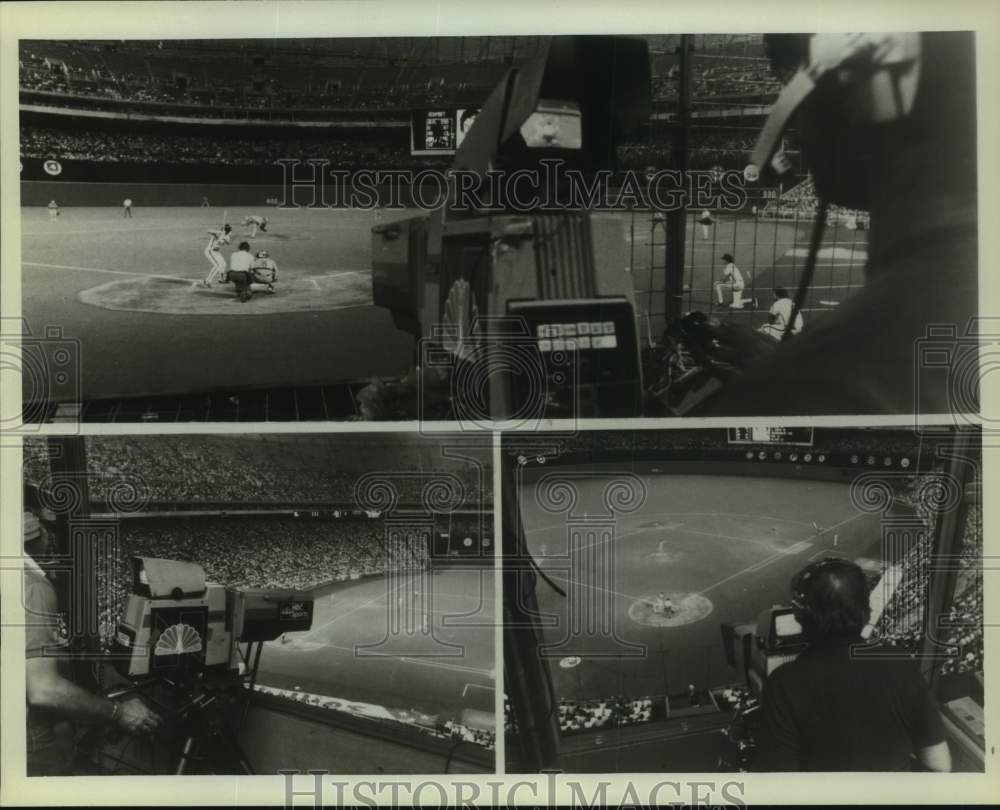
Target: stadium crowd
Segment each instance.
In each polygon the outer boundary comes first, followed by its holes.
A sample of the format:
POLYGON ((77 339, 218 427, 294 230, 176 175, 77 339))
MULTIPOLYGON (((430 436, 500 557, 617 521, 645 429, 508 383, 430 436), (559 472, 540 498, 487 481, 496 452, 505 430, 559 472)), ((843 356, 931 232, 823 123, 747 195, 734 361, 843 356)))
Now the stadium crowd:
MULTIPOLYGON (((125 483, 145 490, 150 502, 175 504, 192 503, 240 503, 259 504, 294 503, 359 505, 359 482, 372 472, 384 471, 402 503, 420 503, 437 480, 455 485, 460 506, 492 505, 492 476, 487 468, 441 456, 439 444, 363 441, 341 436, 335 446, 317 442, 266 437, 177 436, 111 437, 90 437, 87 441, 88 482, 92 501, 113 501, 114 491, 125 483)), ((46 444, 32 439, 24 443, 25 478, 36 484, 46 478, 49 468, 46 444)))
POLYGON ((480 745, 488 749, 493 749, 495 742, 495 732, 471 727, 452 720, 446 720, 443 724, 439 724, 435 731, 438 736, 452 740, 460 740, 480 745))
POLYGON ((619 696, 601 700, 575 701, 562 698, 558 704, 560 730, 564 732, 575 732, 607 727, 617 727, 651 721, 653 710, 653 701, 650 697, 630 698, 619 696))
POLYGON ((370 131, 365 139, 326 137, 277 139, 219 136, 215 137, 142 133, 55 129, 23 125, 21 129, 21 158, 147 163, 189 163, 257 166, 274 164, 278 159, 328 159, 333 167, 351 170, 372 169, 426 168, 434 161, 411 157, 408 144, 390 141, 384 136, 374 136, 370 131))
POLYGON ((165 43, 106 43, 107 47, 93 41, 73 43, 35 41, 21 48, 19 84, 22 91, 48 91, 71 96, 73 106, 92 107, 107 99, 135 103, 192 107, 190 114, 200 117, 243 117, 254 111, 270 110, 278 117, 296 118, 296 111, 321 110, 409 109, 432 104, 481 103, 508 66, 499 58, 467 64, 456 61, 413 61, 388 55, 376 60, 356 59, 352 65, 342 57, 328 59, 314 48, 304 68, 301 53, 269 55, 266 66, 257 60, 262 54, 217 40, 200 51, 165 43))
MULTIPOLYGON (((900 582, 875 627, 872 637, 914 655, 918 653, 927 635, 925 608, 932 570, 931 552, 936 515, 918 495, 933 490, 935 473, 917 478, 898 492, 896 497, 912 506, 925 525, 926 531, 899 562, 900 582)), ((983 671, 982 506, 978 503, 968 503, 955 596, 947 616, 934 633, 934 637, 940 639, 944 652, 939 662, 940 673, 944 675, 983 671)))

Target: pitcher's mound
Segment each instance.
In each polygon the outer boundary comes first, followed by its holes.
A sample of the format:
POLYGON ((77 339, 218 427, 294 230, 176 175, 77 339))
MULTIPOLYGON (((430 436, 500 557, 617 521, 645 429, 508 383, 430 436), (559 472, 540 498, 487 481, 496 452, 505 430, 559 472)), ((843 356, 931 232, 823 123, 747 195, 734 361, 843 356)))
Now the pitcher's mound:
POLYGON ((138 277, 113 281, 82 291, 79 295, 80 302, 105 309, 179 315, 262 315, 309 311, 326 311, 351 307, 372 305, 371 274, 352 271, 319 276, 279 278, 273 294, 265 292, 262 285, 254 285, 254 294, 248 302, 238 301, 233 284, 217 284, 210 288, 202 288, 199 281, 163 276, 138 277))
POLYGON ((689 624, 707 617, 713 611, 713 603, 702 595, 679 592, 665 592, 665 596, 672 601, 673 611, 657 612, 654 608, 658 599, 658 594, 650 594, 632 603, 629 609, 629 617, 638 624, 649 626, 679 626, 689 624))

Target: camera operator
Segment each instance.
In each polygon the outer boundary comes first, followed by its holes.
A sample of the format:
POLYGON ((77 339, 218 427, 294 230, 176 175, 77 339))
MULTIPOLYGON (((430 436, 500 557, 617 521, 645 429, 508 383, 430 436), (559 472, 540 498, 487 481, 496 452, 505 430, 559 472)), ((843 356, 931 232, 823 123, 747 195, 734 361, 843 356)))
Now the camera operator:
MULTIPOLYGON (((911 77, 898 78, 905 64, 881 63, 878 56, 863 57, 822 77, 796 110, 794 122, 819 195, 830 204, 870 211, 871 226, 864 288, 820 319, 813 320, 807 333, 787 342, 746 372, 718 401, 711 415, 946 413, 954 409, 945 375, 920 374, 918 348, 931 326, 952 328, 961 339, 977 311, 977 169, 975 40, 973 32, 932 32, 915 35, 892 35, 900 43, 917 36, 920 52, 910 75, 916 83, 910 108, 857 121, 858 105, 887 84, 901 94, 911 77)), ((809 35, 765 35, 765 45, 776 73, 784 80, 811 62, 809 35)))
POLYGON ((65 662, 58 654, 65 645, 59 629, 56 591, 40 565, 52 551, 52 533, 50 527, 34 512, 23 512, 24 567, 24 601, 26 621, 27 776, 71 775, 72 728, 67 724, 72 721, 113 724, 130 734, 150 734, 161 729, 163 720, 137 697, 115 701, 82 689, 63 672, 65 662))
POLYGON ((878 648, 866 645, 860 634, 870 620, 869 591, 864 572, 854 563, 837 557, 813 562, 794 577, 792 584, 792 607, 808 646, 797 659, 777 668, 765 684, 762 700, 764 719, 756 769, 766 771, 911 771, 914 757, 924 769, 943 772, 951 770, 951 760, 938 707, 914 662, 876 653, 878 648))

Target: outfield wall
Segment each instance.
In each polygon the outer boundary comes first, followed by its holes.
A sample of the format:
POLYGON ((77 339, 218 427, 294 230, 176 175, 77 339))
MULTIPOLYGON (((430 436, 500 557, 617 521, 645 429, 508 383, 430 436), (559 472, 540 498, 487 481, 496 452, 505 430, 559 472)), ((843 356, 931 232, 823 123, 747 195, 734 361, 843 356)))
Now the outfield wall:
MULTIPOLYGON (((814 461, 810 463, 763 460, 664 460, 627 456, 618 461, 611 457, 597 461, 568 459, 542 465, 533 463, 521 468, 521 481, 532 484, 546 474, 579 471, 592 471, 596 469, 607 469, 608 476, 629 472, 641 475, 726 475, 745 477, 791 478, 850 483, 861 475, 870 474, 900 475, 899 464, 888 467, 881 465, 854 464, 831 460, 821 464, 814 461)), ((904 471, 914 476, 923 472, 914 465, 904 471)))
MULTIPOLYGON (((56 181, 21 181, 21 206, 46 206, 50 200, 56 200, 61 207, 94 206, 120 206, 126 197, 131 198, 137 211, 143 207, 198 207, 205 196, 213 207, 259 207, 267 205, 269 199, 280 201, 283 190, 281 184, 188 184, 56 181)), ((301 199, 304 204, 308 203, 308 194, 301 199)))

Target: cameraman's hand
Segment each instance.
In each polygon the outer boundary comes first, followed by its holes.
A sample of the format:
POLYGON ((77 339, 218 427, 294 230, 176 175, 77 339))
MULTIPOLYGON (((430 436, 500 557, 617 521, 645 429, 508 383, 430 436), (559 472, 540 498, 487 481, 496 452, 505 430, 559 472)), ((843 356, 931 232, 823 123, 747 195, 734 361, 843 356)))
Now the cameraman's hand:
POLYGON ((128 733, 137 735, 148 734, 158 731, 163 727, 163 721, 160 715, 148 708, 138 696, 133 696, 122 700, 118 702, 119 709, 117 717, 117 724, 128 733))

